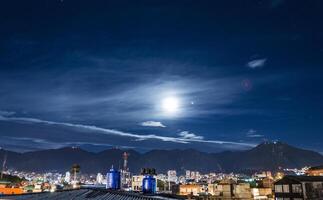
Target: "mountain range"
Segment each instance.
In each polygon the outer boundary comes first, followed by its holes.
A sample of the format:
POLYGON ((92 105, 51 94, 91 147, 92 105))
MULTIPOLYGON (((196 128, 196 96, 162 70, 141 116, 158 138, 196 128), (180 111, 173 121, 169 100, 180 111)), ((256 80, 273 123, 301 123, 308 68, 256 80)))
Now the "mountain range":
POLYGON ((281 168, 300 168, 306 166, 323 165, 323 156, 316 152, 297 148, 281 142, 265 142, 249 150, 233 152, 229 151, 218 153, 208 153, 202 152, 192 149, 180 150, 176 149, 172 150, 152 150, 143 154, 133 150, 110 149, 96 153, 86 151, 80 148, 70 147, 21 153, 10 151, 0 150, 0 161, 7 157, 6 167, 10 169, 15 169, 21 171, 48 172, 65 172, 69 170, 73 164, 80 164, 82 173, 106 173, 113 164, 118 169, 123 163, 122 155, 125 150, 130 154, 128 161, 129 170, 134 173, 139 173, 141 168, 146 167, 151 167, 156 168, 158 173, 164 173, 170 169, 174 169, 181 173, 187 170, 196 170, 202 172, 251 172, 263 170, 268 170, 275 171, 281 168))

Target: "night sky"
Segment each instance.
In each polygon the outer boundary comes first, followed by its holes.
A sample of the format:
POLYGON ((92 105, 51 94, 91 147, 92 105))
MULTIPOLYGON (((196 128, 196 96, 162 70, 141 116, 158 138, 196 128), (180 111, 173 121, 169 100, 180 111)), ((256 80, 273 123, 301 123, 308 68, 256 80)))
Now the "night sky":
POLYGON ((303 148, 323 152, 323 0, 218 0, 127 0, 106 1, 102 0, 2 0, 0 7, 0 146, 8 150, 21 151, 77 146, 94 151, 115 147, 132 148, 141 151, 155 149, 192 148, 209 152, 248 149, 264 141, 281 141, 303 148))

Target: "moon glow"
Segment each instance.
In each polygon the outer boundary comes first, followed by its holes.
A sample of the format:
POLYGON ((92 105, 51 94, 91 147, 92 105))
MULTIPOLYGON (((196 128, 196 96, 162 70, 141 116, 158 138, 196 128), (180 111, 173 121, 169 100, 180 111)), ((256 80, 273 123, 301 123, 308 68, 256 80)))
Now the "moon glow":
POLYGON ((168 97, 162 100, 162 108, 164 112, 170 114, 174 114, 178 112, 179 108, 179 99, 175 97, 168 97))

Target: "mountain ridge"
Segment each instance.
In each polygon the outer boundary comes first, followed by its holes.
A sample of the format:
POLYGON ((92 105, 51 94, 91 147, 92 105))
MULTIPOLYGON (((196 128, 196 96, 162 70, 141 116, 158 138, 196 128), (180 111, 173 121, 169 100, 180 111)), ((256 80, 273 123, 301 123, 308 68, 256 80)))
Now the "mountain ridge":
POLYGON ((81 171, 85 173, 95 173, 99 172, 104 173, 113 165, 118 168, 122 167, 122 154, 125 150, 130 153, 128 161, 130 171, 134 173, 138 173, 142 167, 152 167, 156 168, 158 172, 164 173, 170 169, 174 169, 181 173, 187 170, 194 170, 202 172, 248 172, 264 170, 269 170, 274 171, 283 168, 300 168, 306 166, 313 166, 323 164, 323 156, 315 151, 301 149, 281 142, 264 142, 251 149, 242 151, 228 151, 217 153, 207 153, 192 149, 176 149, 168 150, 154 149, 143 154, 131 149, 126 150, 118 149, 109 149, 96 153, 73 147, 66 147, 58 149, 52 149, 21 153, 0 149, 0 161, 4 159, 4 154, 7 154, 7 168, 23 171, 45 172, 52 171, 63 172, 68 171, 73 164, 77 163, 81 165, 81 171))

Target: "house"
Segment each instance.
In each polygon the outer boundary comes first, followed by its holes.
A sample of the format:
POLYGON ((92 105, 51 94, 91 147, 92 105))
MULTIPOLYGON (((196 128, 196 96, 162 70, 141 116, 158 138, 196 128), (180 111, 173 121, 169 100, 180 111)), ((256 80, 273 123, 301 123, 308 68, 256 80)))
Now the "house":
POLYGON ((278 200, 322 200, 323 198, 323 176, 286 176, 274 183, 275 199, 278 200))
POLYGON ((186 184, 184 185, 180 185, 179 188, 179 194, 182 195, 191 195, 196 196, 203 192, 203 187, 201 185, 197 184, 186 184))
POLYGON ((131 183, 132 187, 132 191, 142 191, 142 184, 144 176, 143 175, 139 175, 137 176, 133 176, 132 179, 131 183))
POLYGON ((223 181, 219 182, 221 183, 208 184, 208 193, 214 197, 214 199, 252 199, 252 195, 251 188, 249 183, 238 183, 234 181, 230 180, 227 180, 223 181))

